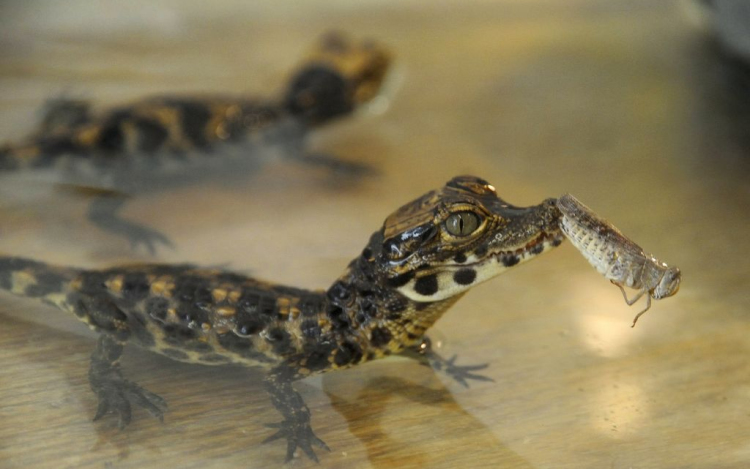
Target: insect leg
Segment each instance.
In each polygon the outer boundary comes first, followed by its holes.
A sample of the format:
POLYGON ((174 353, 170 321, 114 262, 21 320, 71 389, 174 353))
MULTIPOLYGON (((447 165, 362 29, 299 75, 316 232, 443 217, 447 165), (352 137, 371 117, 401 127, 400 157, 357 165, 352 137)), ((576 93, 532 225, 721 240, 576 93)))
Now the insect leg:
POLYGON ((647 301, 646 308, 640 312, 636 315, 630 328, 634 327, 637 321, 640 317, 641 316, 649 310, 651 305, 651 297, 649 294, 647 297, 647 301))
POLYGON ((626 302, 628 306, 631 306, 641 298, 648 290, 644 289, 641 289, 633 298, 629 300, 625 291, 623 287, 619 284, 612 281, 612 283, 620 288, 621 291, 626 302))

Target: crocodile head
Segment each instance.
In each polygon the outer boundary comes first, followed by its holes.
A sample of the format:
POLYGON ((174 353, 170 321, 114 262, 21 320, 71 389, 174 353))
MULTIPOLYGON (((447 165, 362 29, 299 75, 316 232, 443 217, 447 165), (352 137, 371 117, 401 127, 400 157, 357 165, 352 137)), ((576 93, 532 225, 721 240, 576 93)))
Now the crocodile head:
POLYGON ((412 301, 424 303, 444 300, 462 293, 470 288, 559 245, 564 240, 559 225, 560 213, 553 198, 546 200, 539 205, 523 208, 510 205, 498 197, 494 187, 480 178, 469 176, 459 176, 448 182, 442 189, 430 192, 400 208, 386 219, 377 240, 373 239, 370 246, 381 274, 387 284, 412 301))
POLYGON ((380 90, 390 65, 390 55, 384 48, 370 41, 355 42, 342 35, 335 33, 329 33, 322 38, 291 81, 286 93, 285 104, 288 110, 311 124, 318 124, 342 115, 350 113, 358 106, 371 100, 380 90))

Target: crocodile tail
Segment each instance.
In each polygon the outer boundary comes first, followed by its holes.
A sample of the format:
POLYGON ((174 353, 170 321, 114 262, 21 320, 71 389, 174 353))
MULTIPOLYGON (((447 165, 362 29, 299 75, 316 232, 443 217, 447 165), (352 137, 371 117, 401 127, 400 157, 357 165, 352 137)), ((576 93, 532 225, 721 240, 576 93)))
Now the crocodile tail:
POLYGON ((31 143, 23 144, 18 146, 10 145, 5 145, 0 148, 0 172, 21 169, 49 166, 52 160, 50 157, 36 141, 31 143))
POLYGON ((67 295, 71 288, 71 283, 83 272, 78 269, 59 267, 24 258, 16 257, 0 256, 0 290, 5 290, 19 296, 37 298, 47 303, 51 303, 64 309, 67 295))
POLYGON ((55 164, 61 156, 70 155, 85 154, 88 150, 77 141, 75 133, 61 133, 57 135, 39 135, 17 145, 6 144, 0 147, 0 172, 20 169, 49 167, 55 164))

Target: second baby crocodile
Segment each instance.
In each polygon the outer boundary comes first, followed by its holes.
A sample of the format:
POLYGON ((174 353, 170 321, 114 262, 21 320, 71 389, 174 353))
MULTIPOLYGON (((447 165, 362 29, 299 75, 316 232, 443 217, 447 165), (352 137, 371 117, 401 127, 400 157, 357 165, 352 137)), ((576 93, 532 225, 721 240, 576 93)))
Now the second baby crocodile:
MULTIPOLYGON (((353 41, 339 34, 332 33, 323 37, 291 78, 281 99, 257 99, 241 96, 156 96, 91 114, 87 102, 62 99, 52 102, 37 131, 24 140, 0 148, 0 174, 20 174, 32 169, 38 175, 48 171, 53 181, 67 186, 89 188, 86 192, 98 195, 91 204, 88 216, 98 227, 126 237, 134 246, 143 245, 153 253, 157 244, 171 245, 170 241, 159 232, 118 217, 127 196, 160 189, 169 185, 180 184, 218 172, 225 178, 238 173, 237 165, 258 165, 259 155, 274 155, 280 151, 284 156, 299 157, 304 156, 303 143, 309 131, 353 112, 379 93, 390 65, 390 55, 382 46, 370 41, 353 41)), ((308 156, 305 161, 347 168, 343 162, 322 155, 308 156)), ((357 169, 354 163, 347 169, 357 169)))

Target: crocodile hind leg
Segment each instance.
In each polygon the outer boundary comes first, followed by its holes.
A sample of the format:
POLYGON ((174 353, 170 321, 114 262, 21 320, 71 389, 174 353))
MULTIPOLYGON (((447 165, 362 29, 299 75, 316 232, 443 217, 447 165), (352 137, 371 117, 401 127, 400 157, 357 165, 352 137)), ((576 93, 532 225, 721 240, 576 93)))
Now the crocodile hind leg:
POLYGON ((330 452, 330 448, 314 434, 310 422, 310 412, 302 397, 292 386, 293 381, 302 377, 293 368, 285 364, 276 368, 269 373, 264 382, 267 391, 270 395, 274 406, 282 415, 285 420, 276 424, 269 424, 269 428, 278 428, 277 432, 264 440, 264 444, 284 437, 287 441, 286 462, 291 460, 297 447, 301 448, 310 459, 318 463, 318 459, 311 446, 315 445, 330 452))
POLYGON ((163 420, 163 415, 167 408, 166 402, 159 396, 144 389, 137 384, 123 377, 119 361, 125 345, 131 334, 126 315, 111 301, 95 294, 91 296, 85 295, 71 297, 76 315, 92 326, 101 334, 91 358, 89 373, 89 380, 91 388, 98 398, 98 406, 94 421, 98 420, 110 412, 118 416, 118 425, 121 430, 131 422, 132 404, 141 405, 153 416, 163 420))
POLYGON ((341 177, 349 178, 356 180, 363 177, 374 176, 378 172, 372 167, 363 163, 344 160, 330 154, 319 152, 310 152, 308 148, 307 135, 304 129, 289 126, 278 130, 267 138, 272 141, 284 141, 284 154, 288 159, 295 161, 330 172, 334 179, 339 183, 341 177))
POLYGON ((163 234, 155 230, 124 219, 119 216, 119 212, 127 199, 126 195, 106 193, 96 196, 89 206, 88 219, 102 229, 125 237, 129 240, 132 248, 143 245, 151 255, 155 254, 157 245, 162 245, 173 248, 173 243, 163 234))
POLYGON ((347 161, 331 155, 323 153, 307 153, 304 157, 300 159, 303 163, 314 166, 319 167, 331 172, 334 177, 347 177, 356 179, 358 178, 376 175, 377 171, 370 166, 360 162, 347 161))
POLYGON ((94 421, 98 420, 107 414, 112 413, 118 416, 118 426, 121 430, 130 423, 133 403, 139 405, 146 409, 151 415, 163 421, 163 414, 167 409, 167 405, 163 398, 146 390, 135 383, 124 378, 120 368, 119 359, 123 351, 125 341, 107 333, 103 333, 99 338, 96 349, 92 355, 89 373, 89 379, 91 388, 97 396, 99 401, 94 421))

